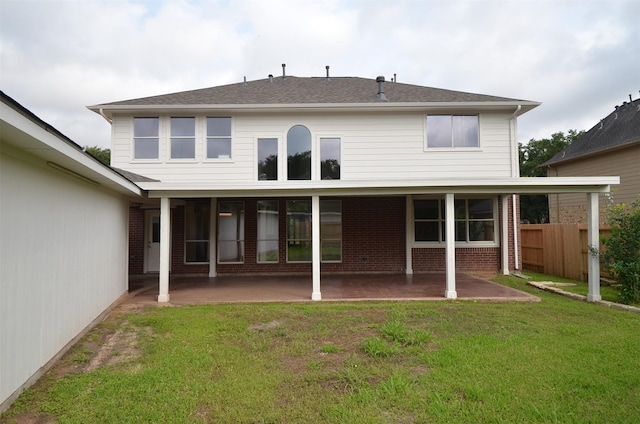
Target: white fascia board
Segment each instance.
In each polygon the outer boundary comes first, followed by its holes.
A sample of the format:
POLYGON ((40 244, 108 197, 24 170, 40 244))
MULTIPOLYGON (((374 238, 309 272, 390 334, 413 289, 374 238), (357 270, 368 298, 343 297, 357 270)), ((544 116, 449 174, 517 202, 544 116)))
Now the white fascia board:
POLYGON ((284 104, 203 104, 181 105, 104 105, 88 106, 89 109, 108 118, 112 118, 114 113, 173 113, 189 111, 193 113, 208 112, 215 110, 221 111, 254 113, 255 112, 317 112, 350 111, 360 112, 365 111, 408 111, 417 110, 426 111, 430 110, 439 111, 471 110, 476 111, 486 110, 490 111, 499 110, 512 111, 514 107, 521 106, 518 116, 540 105, 542 103, 529 101, 502 101, 498 102, 390 102, 368 103, 316 103, 284 104))
POLYGON ((3 131, 3 141, 12 146, 42 159, 81 176, 97 184, 128 195, 133 194, 140 196, 142 192, 138 186, 123 177, 58 136, 55 129, 49 131, 19 111, 4 102, 0 102, 0 114, 3 131))
POLYGON ((619 177, 543 177, 537 178, 458 179, 375 181, 319 181, 249 184, 228 184, 193 182, 168 183, 164 182, 139 182, 139 186, 152 198, 165 197, 227 197, 264 196, 268 197, 317 195, 324 196, 373 195, 440 194, 444 193, 467 194, 532 194, 609 192, 611 185, 619 184, 619 177))

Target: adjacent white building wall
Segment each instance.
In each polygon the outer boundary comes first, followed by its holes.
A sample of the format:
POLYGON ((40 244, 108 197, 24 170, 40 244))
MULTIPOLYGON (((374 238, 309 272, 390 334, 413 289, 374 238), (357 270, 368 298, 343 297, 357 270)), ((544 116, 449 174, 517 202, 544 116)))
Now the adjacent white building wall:
POLYGON ((0 153, 0 407, 6 404, 29 382, 39 375, 42 368, 71 341, 127 291, 128 201, 118 194, 54 169, 45 162, 6 145, 1 145, 0 153))
MULTIPOLYGON (((314 166, 317 175, 319 159, 319 139, 323 137, 341 138, 341 179, 355 181, 454 178, 487 178, 511 176, 510 113, 484 112, 479 114, 480 147, 471 149, 425 149, 426 112, 372 113, 275 114, 271 115, 239 114, 232 117, 232 160, 205 160, 204 128, 206 115, 197 115, 196 134, 196 158, 192 160, 170 160, 168 115, 161 115, 159 160, 136 161, 132 159, 132 115, 115 115, 113 125, 112 166, 166 182, 190 181, 231 182, 257 182, 257 138, 277 138, 279 142, 279 157, 280 175, 286 175, 286 137, 288 129, 297 124, 306 126, 312 134, 314 166)), ((313 179, 320 180, 316 174, 313 179)))

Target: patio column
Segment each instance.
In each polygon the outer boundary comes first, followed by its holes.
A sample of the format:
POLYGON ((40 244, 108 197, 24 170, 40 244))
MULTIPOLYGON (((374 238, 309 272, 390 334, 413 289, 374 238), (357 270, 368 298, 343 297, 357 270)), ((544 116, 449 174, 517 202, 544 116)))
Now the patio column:
POLYGON ((457 298, 455 275, 455 216, 454 212, 455 206, 453 193, 447 193, 446 196, 445 219, 445 231, 446 245, 445 249, 446 257, 446 286, 445 297, 451 299, 457 298))
MULTIPOLYGON (((599 193, 588 193, 588 214, 587 218, 588 222, 588 248, 599 249, 599 193)), ((602 300, 600 293, 600 270, 599 255, 594 255, 588 252, 588 290, 587 301, 593 302, 602 300)))
POLYGON ((170 199, 165 197, 161 198, 160 211, 160 253, 159 276, 159 289, 158 302, 163 303, 169 301, 169 283, 170 259, 170 243, 171 239, 170 228, 170 199))
POLYGON ((216 237, 217 233, 217 198, 211 198, 210 209, 210 221, 209 244, 209 277, 217 277, 217 241, 216 237))
POLYGON ((502 262, 502 271, 504 275, 509 275, 509 242, 508 231, 509 227, 508 222, 509 197, 504 193, 501 197, 501 201, 502 215, 501 219, 502 223, 501 228, 501 240, 502 262))
POLYGON ((412 263, 412 256, 413 230, 414 226, 413 221, 413 195, 406 195, 406 232, 405 236, 406 254, 406 274, 409 275, 413 274, 412 263))
POLYGON ((312 283, 313 287, 312 296, 312 300, 318 301, 321 300, 320 281, 320 268, 321 254, 320 231, 320 203, 319 196, 312 196, 312 283))

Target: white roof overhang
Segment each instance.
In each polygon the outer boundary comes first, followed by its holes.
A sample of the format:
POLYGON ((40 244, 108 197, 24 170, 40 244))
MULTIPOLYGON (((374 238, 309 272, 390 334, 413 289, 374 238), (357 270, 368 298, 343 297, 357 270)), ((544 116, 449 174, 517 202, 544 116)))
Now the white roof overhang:
POLYGON ((55 129, 42 121, 20 106, 15 106, 3 101, 0 104, 0 131, 2 144, 7 148, 28 153, 41 160, 54 170, 77 178, 93 185, 110 189, 122 194, 140 196, 142 192, 139 187, 81 150, 79 146, 67 139, 55 129))
POLYGON ((288 197, 317 195, 322 196, 369 196, 392 195, 425 195, 449 193, 460 194, 532 194, 609 192, 611 185, 619 184, 621 178, 606 176, 604 177, 551 177, 527 178, 458 179, 402 180, 380 181, 314 181, 264 182, 249 184, 210 183, 200 182, 141 182, 137 183, 142 189, 147 191, 150 198, 159 198, 163 197, 176 198, 241 197, 288 197))
POLYGON ((275 113, 290 112, 296 113, 311 112, 315 113, 326 112, 342 112, 349 111, 353 112, 428 111, 432 112, 473 111, 516 111, 520 115, 540 105, 540 102, 524 101, 517 101, 476 102, 393 102, 365 103, 310 103, 288 104, 202 104, 168 105, 97 105, 87 107, 91 110, 110 120, 114 114, 122 113, 141 114, 187 113, 204 113, 214 111, 225 113, 259 113, 271 112, 275 113))

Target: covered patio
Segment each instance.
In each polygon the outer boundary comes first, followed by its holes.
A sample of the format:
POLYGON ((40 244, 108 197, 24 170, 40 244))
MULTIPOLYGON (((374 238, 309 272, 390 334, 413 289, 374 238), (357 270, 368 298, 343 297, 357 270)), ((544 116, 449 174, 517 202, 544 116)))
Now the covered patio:
MULTIPOLYGON (((181 305, 188 304, 249 302, 300 302, 311 301, 310 290, 312 283, 312 275, 280 275, 262 276, 222 276, 212 277, 172 276, 170 280, 171 304, 181 305)), ((409 274, 323 274, 322 285, 322 301, 389 300, 446 300, 444 288, 446 284, 446 273, 442 272, 409 274)), ((492 282, 483 277, 464 273, 456 273, 457 299, 462 300, 539 302, 539 298, 530 294, 492 282)), ((131 279, 130 286, 132 300, 139 303, 156 303, 158 295, 158 275, 137 279, 131 279)))

